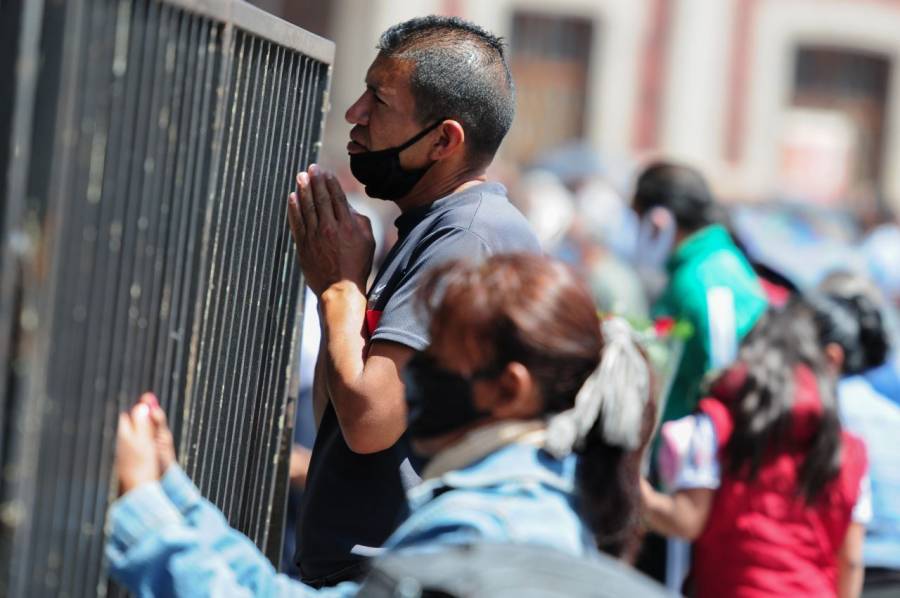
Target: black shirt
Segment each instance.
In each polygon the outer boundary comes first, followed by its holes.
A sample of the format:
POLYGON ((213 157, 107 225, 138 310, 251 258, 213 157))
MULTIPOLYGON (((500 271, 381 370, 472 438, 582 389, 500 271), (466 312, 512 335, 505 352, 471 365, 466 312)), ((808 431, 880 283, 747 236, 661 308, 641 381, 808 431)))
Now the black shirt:
MULTIPOLYGON (((333 407, 330 402, 326 407, 313 448, 301 516, 298 522, 298 564, 305 583, 329 585, 357 577, 366 557, 373 556, 407 514, 406 489, 419 482, 416 465, 405 436, 390 449, 372 454, 357 454, 350 450, 343 438, 333 407)), ((394 341, 420 351, 428 346, 428 323, 416 304, 416 294, 425 273, 438 264, 457 258, 477 260, 496 253, 524 252, 539 253, 540 247, 534 232, 522 214, 507 201, 505 188, 497 183, 483 183, 405 213, 397 219, 398 241, 389 253, 368 295, 367 321, 372 341, 394 341)))

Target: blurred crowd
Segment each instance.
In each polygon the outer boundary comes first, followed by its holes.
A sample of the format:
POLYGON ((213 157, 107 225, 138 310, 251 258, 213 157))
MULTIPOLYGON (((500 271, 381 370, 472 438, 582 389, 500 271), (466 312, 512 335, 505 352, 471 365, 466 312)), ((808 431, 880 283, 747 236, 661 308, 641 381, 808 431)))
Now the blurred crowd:
MULTIPOLYGON (((858 214, 854 210, 772 200, 749 204, 731 203, 709 195, 711 221, 723 226, 734 246, 749 263, 771 306, 783 307, 791 295, 807 295, 835 285, 851 296, 861 291, 871 299, 879 318, 871 337, 862 340, 876 355, 843 379, 838 387, 841 420, 867 444, 874 496, 868 489, 865 509, 875 511, 866 519, 870 537, 864 552, 869 575, 866 596, 889 596, 900 588, 900 470, 900 453, 890 438, 900 422, 900 352, 895 349, 900 341, 900 224, 887 207, 876 214, 858 214), (880 354, 877 343, 884 341, 884 350, 880 354)), ((643 337, 643 345, 660 380, 656 398, 664 406, 684 350, 684 338, 693 334, 689 327, 680 338, 660 339, 660 314, 670 312, 660 306, 671 273, 666 268, 676 244, 674 230, 668 231, 635 203, 641 164, 608 162, 585 142, 574 142, 538 158, 530 167, 517 169, 501 162, 492 166, 492 178, 505 182, 510 198, 533 226, 545 254, 572 267, 586 284, 599 314, 624 317, 634 329, 654 329, 654 338, 643 337)), ((315 437, 310 400, 313 374, 320 338, 315 296, 307 294, 301 364, 301 397, 297 420, 292 501, 301 501, 309 450, 315 437)), ((372 219, 376 242, 376 268, 396 240, 394 221, 400 213, 392 204, 368 198, 347 169, 340 178, 354 208, 372 219)), ((690 563, 687 544, 672 542, 661 552, 677 552, 676 558, 654 554, 652 534, 641 561, 649 573, 679 590, 690 563)), ((298 574, 294 560, 293 518, 289 509, 283 568, 298 574)), ((669 408, 662 420, 673 420, 693 411, 695 400, 674 412, 669 408)), ((734 349, 712 369, 720 371, 737 357, 739 338, 734 338, 734 349)), ((643 468, 662 485, 658 463, 647 457, 643 468)), ((757 321, 758 312, 744 324, 739 336, 744 336, 757 321)), ((691 192, 697 189, 676 189, 669 180, 664 193, 691 192)), ((672 468, 671 452, 659 456, 672 468)), ((704 207, 688 204, 686 212, 704 207)), ((705 181, 692 181, 705 189, 705 181)))

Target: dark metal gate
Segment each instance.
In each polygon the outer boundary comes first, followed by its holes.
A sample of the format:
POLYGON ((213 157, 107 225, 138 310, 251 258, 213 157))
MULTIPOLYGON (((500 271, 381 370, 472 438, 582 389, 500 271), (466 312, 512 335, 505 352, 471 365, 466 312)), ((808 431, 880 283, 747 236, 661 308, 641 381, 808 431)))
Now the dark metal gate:
POLYGON ((102 569, 103 521, 116 487, 111 475, 117 414, 147 388, 156 391, 175 431, 179 459, 205 495, 223 509, 229 520, 276 560, 280 549, 293 403, 290 390, 293 349, 298 328, 301 282, 286 221, 285 201, 296 172, 317 158, 334 45, 237 0, 1 0, 0 5, 0 75, 7 90, 0 94, 0 161, 3 243, 0 253, 0 363, 4 364, 0 407, 0 596, 91 596, 108 592, 102 569))

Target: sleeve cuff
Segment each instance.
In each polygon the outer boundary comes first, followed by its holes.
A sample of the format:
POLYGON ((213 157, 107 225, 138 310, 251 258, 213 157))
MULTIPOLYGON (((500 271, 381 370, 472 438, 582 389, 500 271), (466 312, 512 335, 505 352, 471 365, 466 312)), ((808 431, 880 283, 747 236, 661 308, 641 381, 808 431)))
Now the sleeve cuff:
POLYGON ((429 343, 425 338, 396 328, 380 327, 375 331, 371 337, 370 341, 389 341, 405 345, 416 351, 423 351, 428 347, 429 343))
POLYGON ((160 485, 168 500, 183 514, 203 500, 202 496, 199 491, 190 479, 180 467, 176 464, 172 464, 160 480, 160 485))
POLYGON ((125 494, 112 505, 109 518, 110 526, 110 536, 121 548, 123 552, 143 539, 168 525, 181 523, 183 520, 179 512, 169 500, 158 482, 152 482, 140 486, 125 494))

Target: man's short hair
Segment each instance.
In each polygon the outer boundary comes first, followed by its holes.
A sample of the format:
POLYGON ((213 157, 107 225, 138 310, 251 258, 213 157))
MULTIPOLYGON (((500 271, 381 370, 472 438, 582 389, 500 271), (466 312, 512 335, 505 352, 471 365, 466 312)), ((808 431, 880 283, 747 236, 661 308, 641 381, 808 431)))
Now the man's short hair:
POLYGON ((721 221, 723 217, 721 209, 710 190, 706 181, 700 172, 686 165, 660 161, 652 164, 645 168, 638 178, 634 195, 633 206, 637 212, 643 213, 657 206, 664 207, 671 211, 679 228, 690 232, 721 221))
POLYGON ((463 125, 470 159, 481 166, 491 161, 512 123, 515 110, 514 84, 506 59, 503 40, 478 26, 457 17, 427 16, 412 19, 393 26, 382 34, 377 47, 382 56, 412 61, 411 89, 416 105, 416 117, 423 126, 444 118, 457 120, 463 125))

